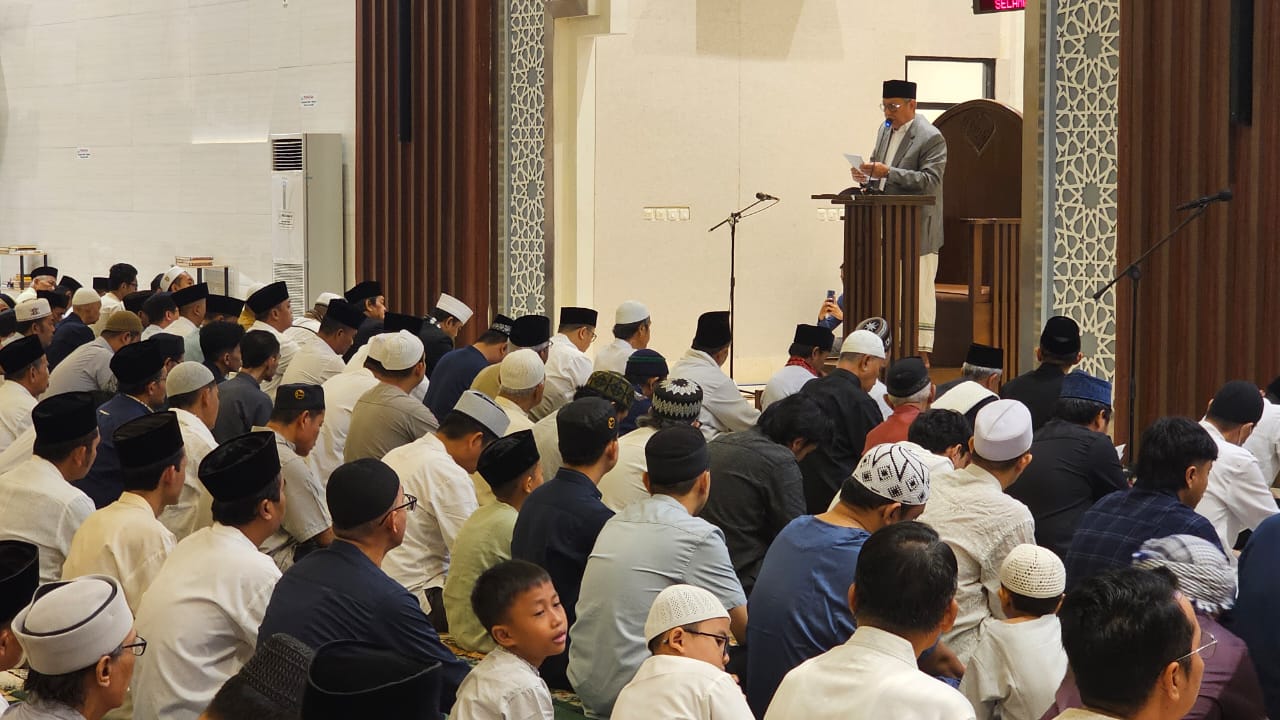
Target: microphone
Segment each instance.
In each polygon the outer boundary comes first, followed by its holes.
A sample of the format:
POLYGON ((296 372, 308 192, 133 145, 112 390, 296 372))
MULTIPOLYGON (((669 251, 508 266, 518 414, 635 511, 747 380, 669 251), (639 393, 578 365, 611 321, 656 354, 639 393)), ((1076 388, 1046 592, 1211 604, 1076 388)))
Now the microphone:
MULTIPOLYGON (((887 158, 881 157, 882 152, 887 154, 888 146, 892 131, 892 120, 886 119, 883 125, 886 132, 883 135, 883 142, 878 142, 871 159, 873 163, 878 162, 884 162, 887 166, 887 158)), ((863 187, 868 187, 873 184, 875 185, 877 190, 883 190, 888 178, 875 179, 868 176, 868 180, 863 187)))
POLYGON ((1233 194, 1232 190, 1228 188, 1220 191, 1212 195, 1208 195, 1182 204, 1176 207, 1175 210, 1180 211, 1203 207, 1216 202, 1225 202, 1233 199, 1233 194))
POLYGON ((777 197, 761 192, 757 192, 755 196, 758 201, 780 201, 777 197))

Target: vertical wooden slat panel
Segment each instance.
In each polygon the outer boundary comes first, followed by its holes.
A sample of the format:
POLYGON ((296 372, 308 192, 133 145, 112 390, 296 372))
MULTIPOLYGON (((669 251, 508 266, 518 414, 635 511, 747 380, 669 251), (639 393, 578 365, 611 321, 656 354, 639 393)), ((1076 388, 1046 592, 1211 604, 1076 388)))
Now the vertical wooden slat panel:
MULTIPOLYGON (((1280 184, 1280 121, 1265 103, 1280 76, 1280 14, 1272 3, 1257 3, 1254 34, 1254 124, 1232 127, 1228 116, 1230 3, 1219 0, 1127 0, 1121 4, 1119 115, 1118 265, 1124 268, 1186 216, 1171 209, 1185 200, 1231 186, 1236 198, 1229 204, 1212 207, 1145 265, 1139 302, 1137 404, 1131 411, 1126 400, 1129 356, 1129 280, 1117 287, 1118 326, 1117 417, 1133 412, 1139 432, 1158 416, 1173 414, 1199 416, 1215 390, 1228 379, 1248 379, 1263 385, 1279 372, 1280 336, 1268 326, 1280 306, 1276 277, 1280 275, 1280 255, 1271 236, 1280 220, 1280 205, 1273 197, 1280 184)), ((1123 418, 1115 427, 1123 434, 1123 418)))
POLYGON ((400 17, 399 3, 386 0, 357 0, 356 275, 383 280, 392 310, 424 315, 441 291, 455 295, 475 309, 477 319, 466 326, 459 342, 468 342, 486 327, 493 279, 490 261, 495 240, 493 107, 494 3, 486 1, 411 0, 409 17, 400 17), (402 97, 397 43, 401 23, 412 23, 411 97, 402 97), (400 142, 397 121, 402 103, 412 108, 411 141, 400 142))

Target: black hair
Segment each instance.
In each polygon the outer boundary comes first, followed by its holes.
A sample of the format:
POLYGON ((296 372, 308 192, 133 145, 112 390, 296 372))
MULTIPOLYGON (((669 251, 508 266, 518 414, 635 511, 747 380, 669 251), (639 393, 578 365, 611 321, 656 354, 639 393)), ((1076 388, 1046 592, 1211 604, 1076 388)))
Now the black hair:
POLYGON ((1191 651, 1194 627, 1177 600, 1175 577, 1166 569, 1149 570, 1127 567, 1086 579, 1066 595, 1059 613, 1063 645, 1084 704, 1110 714, 1129 716, 1143 705, 1168 664, 1191 651))
POLYGON ((23 335, 28 335, 33 327, 39 322, 47 320, 52 323, 53 315, 48 315, 44 317, 31 320, 18 322, 16 325, 16 332, 23 335))
POLYGON ((58 675, 46 675, 32 668, 28 669, 27 677, 23 685, 23 690, 36 700, 52 705, 64 705, 74 708, 82 707, 86 700, 85 680, 87 676, 96 672, 96 661, 93 666, 58 675))
POLYGON ((320 321, 319 328, 319 332, 323 334, 330 335, 337 333, 344 329, 349 329, 349 326, 330 315, 326 314, 320 321))
MULTIPOLYGON (((376 360, 371 357, 367 357, 364 363, 364 367, 370 370, 376 375, 394 379, 402 379, 410 377, 413 373, 417 363, 406 368, 395 370, 390 370, 384 367, 380 361, 376 360)), ((417 362, 424 362, 425 356, 417 362)))
POLYGON ((522 560, 506 560, 485 570, 475 582, 471 595, 472 610, 483 627, 490 632, 495 625, 501 624, 508 619, 509 610, 519 595, 542 584, 552 582, 549 574, 541 566, 522 560))
POLYGON ((112 291, 118 290, 123 285, 136 283, 138 271, 135 267, 127 263, 118 263, 111 266, 108 273, 108 289, 112 291))
POLYGON ((1186 487, 1185 475, 1187 467, 1218 459, 1217 446, 1207 431, 1195 421, 1182 417, 1164 417, 1156 420, 1142 435, 1135 467, 1135 487, 1147 490, 1161 490, 1177 492, 1186 487))
POLYGON ((194 390, 176 395, 171 395, 167 396, 167 403, 170 408, 180 408, 184 409, 192 407, 198 402, 201 392, 215 385, 216 380, 194 390))
POLYGON ((33 446, 33 454, 52 463, 57 463, 65 460, 76 450, 83 448, 91 448, 93 441, 99 436, 96 428, 89 433, 74 439, 56 442, 41 442, 38 431, 33 446))
POLYGON ((248 368, 257 368, 266 365, 271 358, 280 355, 280 344, 278 340, 272 333, 261 330, 254 330, 246 332, 240 342, 242 366, 248 368))
POLYGON ((648 318, 643 320, 631 323, 615 324, 612 329, 612 333, 615 338, 630 341, 640 330, 652 321, 648 318))
POLYGON ((1080 398, 1064 398, 1058 398, 1054 406, 1053 416, 1057 418, 1074 424, 1083 425, 1090 423, 1095 419, 1100 411, 1103 415, 1104 419, 1109 422, 1112 416, 1112 408, 1108 405, 1097 401, 1080 398))
POLYGON ((477 432, 482 433, 482 445, 486 447, 499 438, 487 426, 462 412, 450 411, 441 422, 437 431, 442 436, 451 440, 460 440, 477 432))
POLYGON ((908 428, 907 440, 918 445, 935 454, 941 454, 958 444, 968 451, 968 442, 973 433, 971 422, 962 414, 953 410, 931 409, 920 413, 908 428))
POLYGON ((633 375, 629 373, 624 373, 624 377, 635 386, 640 386, 650 379, 656 379, 660 382, 667 377, 666 375, 660 376, 655 376, 646 374, 642 376, 638 375, 633 375))
POLYGON ((245 329, 236 322, 224 321, 213 321, 204 325, 199 332, 200 347, 205 359, 211 362, 217 357, 232 350, 240 344, 245 334, 245 329))
POLYGON ((690 493, 703 473, 700 473, 688 479, 673 483, 666 483, 655 481, 650 475, 650 484, 652 494, 662 494, 676 496, 683 496, 690 493))
POLYGON ((439 308, 433 308, 430 313, 429 316, 439 324, 451 319, 457 321, 461 321, 456 316, 446 311, 439 308))
POLYGON ((855 573, 856 622, 860 625, 871 625, 900 636, 933 630, 940 625, 955 595, 957 584, 957 561, 953 551, 930 526, 916 521, 905 521, 883 527, 875 532, 865 542, 859 556, 855 573))
POLYGON ((176 313, 179 309, 168 292, 158 292, 149 296, 144 302, 141 309, 153 323, 171 311, 176 313))
POLYGON ((802 439, 805 444, 827 445, 835 434, 835 426, 833 420, 811 396, 800 394, 793 394, 770 405, 759 418, 758 425, 762 433, 776 444, 789 445, 795 440, 802 439))
POLYGON ((1014 592, 1005 585, 1005 590, 1009 594, 1011 607, 1022 613, 1038 617, 1054 614, 1062 597, 1061 595, 1048 598, 1034 598, 1014 592))
POLYGON ((121 476, 124 490, 151 491, 158 487, 161 477, 168 468, 178 466, 185 454, 185 448, 180 448, 169 456, 158 461, 141 467, 129 467, 121 469, 121 476))
MULTIPOLYGON (((808 358, 816 350, 822 349, 817 346, 808 345, 792 342, 788 349, 788 355, 791 357, 808 358)), ((830 348, 822 350, 823 353, 829 352, 830 348)))
POLYGON ((651 410, 636 419, 636 423, 637 427, 651 428, 655 430, 660 430, 665 428, 691 424, 691 420, 686 420, 671 418, 659 415, 651 410))
POLYGON ((285 408, 273 407, 269 421, 287 425, 291 424, 305 413, 310 412, 313 417, 325 412, 324 408, 309 409, 285 408))
POLYGON ((118 381, 117 388, 117 392, 124 395, 138 396, 146 392, 147 387, 153 383, 159 382, 163 368, 159 368, 152 376, 133 382, 118 381))
POLYGON ((239 527, 248 524, 258 517, 259 506, 263 500, 268 500, 274 503, 279 503, 281 494, 281 485, 280 476, 278 473, 276 477, 251 497, 228 501, 221 501, 214 499, 211 505, 212 519, 221 524, 231 527, 239 527))
POLYGON ((873 510, 895 502, 869 490, 850 475, 843 480, 839 493, 840 501, 853 507, 865 510, 873 510))
POLYGON ((157 292, 161 290, 160 285, 163 279, 164 273, 160 273, 154 276, 150 284, 150 288, 153 292, 157 292))
POLYGON ((713 356, 729 347, 732 342, 713 347, 708 347, 695 343, 691 345, 691 349, 702 352, 713 356))
POLYGON ((579 444, 567 444, 563 437, 558 438, 557 446, 561 454, 562 461, 565 466, 584 467, 594 465, 604 454, 610 442, 617 441, 617 434, 610 437, 596 435, 589 440, 581 437, 579 444))
POLYGON ((991 473, 999 473, 1011 470, 1027 455, 1028 450, 1017 456, 1006 460, 997 461, 986 458, 976 451, 971 452, 971 457, 974 463, 979 465, 991 473))
POLYGON ((481 344, 494 345, 507 343, 509 340, 508 336, 496 330, 488 329, 481 333, 475 342, 481 344))
POLYGON ((5 375, 8 379, 18 380, 24 376, 37 365, 40 359, 46 357, 42 354, 40 357, 24 366, 17 368, 10 372, 6 372, 5 375))
POLYGON ((1048 350, 1041 346, 1041 363, 1046 364, 1055 365, 1063 367, 1067 367, 1073 365, 1077 362, 1078 352, 1066 353, 1055 353, 1048 350))
POLYGON ((595 326, 583 323, 574 323, 568 324, 562 323, 557 326, 557 333, 569 334, 583 328, 592 328, 595 326))

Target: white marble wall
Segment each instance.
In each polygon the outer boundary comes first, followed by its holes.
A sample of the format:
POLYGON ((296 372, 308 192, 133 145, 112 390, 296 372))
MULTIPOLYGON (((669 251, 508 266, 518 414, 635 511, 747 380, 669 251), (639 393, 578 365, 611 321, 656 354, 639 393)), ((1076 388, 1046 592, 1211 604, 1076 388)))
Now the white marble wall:
MULTIPOLYGON (((35 244, 48 251, 50 262, 85 283, 121 259, 137 266, 145 281, 171 264, 175 254, 212 254, 238 271, 240 287, 271 277, 268 135, 273 133, 336 132, 343 135, 346 176, 345 226, 349 244, 353 236, 354 195, 351 188, 355 96, 354 3, 349 0, 0 0, 0 245, 35 244), (300 95, 315 94, 315 107, 301 107, 300 95), (77 157, 80 147, 88 150, 88 159, 77 157)), ((6 279, 17 271, 16 261, 0 257, 0 275, 6 279)))

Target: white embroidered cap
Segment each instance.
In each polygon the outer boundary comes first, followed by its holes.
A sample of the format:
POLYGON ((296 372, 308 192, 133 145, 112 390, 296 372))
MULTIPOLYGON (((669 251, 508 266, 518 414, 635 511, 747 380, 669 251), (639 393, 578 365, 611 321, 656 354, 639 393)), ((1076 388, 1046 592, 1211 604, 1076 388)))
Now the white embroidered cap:
POLYGON ((644 627, 644 635, 646 644, 665 632, 674 628, 692 624, 706 620, 729 617, 728 613, 721 602, 710 592, 701 588, 685 584, 676 584, 668 587, 661 591, 655 599, 649 611, 644 627))
POLYGON ((1031 544, 1020 544, 1011 551, 1002 563, 999 574, 1001 583, 1010 591, 1026 597, 1041 599, 1058 597, 1063 594, 1065 587, 1065 568, 1061 559, 1051 550, 1031 544))
POLYGON ((12 629, 32 668, 44 675, 64 675, 92 666, 102 657, 115 651, 128 636, 133 627, 133 618, 122 589, 116 579, 103 575, 88 575, 69 581, 47 584, 38 589, 32 603, 19 612, 12 622, 12 629))
POLYGON ((436 303, 435 307, 448 313, 458 319, 461 323, 465 324, 473 316, 473 310, 459 299, 445 293, 441 293, 436 303))
POLYGON ((867 330, 856 330, 843 340, 840 350, 841 354, 859 353, 882 359, 886 359, 886 354, 883 341, 874 333, 867 330))
POLYGON ((48 300, 42 298, 21 301, 15 309, 15 317, 18 322, 23 322, 37 320, 51 315, 51 309, 48 300))
POLYGON ((528 348, 511 352, 502 360, 499 370, 499 383, 501 388, 513 390, 528 390, 545 381, 545 365, 539 354, 528 348))
POLYGON ((628 300, 619 305, 615 313, 615 324, 628 324, 637 323, 649 318, 650 313, 647 307, 638 301, 628 300))
POLYGON ((424 347, 422 341, 415 335, 405 330, 392 333, 383 333, 373 336, 369 341, 368 357, 380 363, 385 369, 394 371, 404 370, 412 367, 424 358, 424 347))

